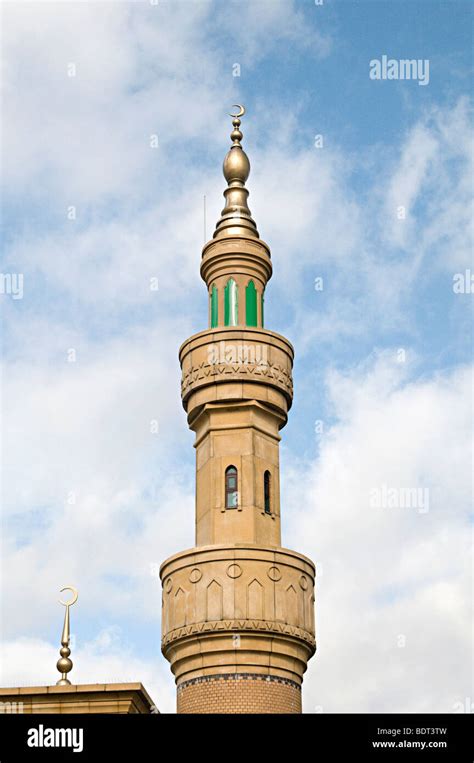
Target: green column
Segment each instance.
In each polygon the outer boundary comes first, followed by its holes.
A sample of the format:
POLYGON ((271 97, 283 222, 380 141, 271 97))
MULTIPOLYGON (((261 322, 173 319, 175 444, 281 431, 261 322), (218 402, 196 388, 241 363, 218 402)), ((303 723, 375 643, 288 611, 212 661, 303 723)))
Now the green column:
POLYGON ((255 286, 253 281, 251 280, 248 284, 246 288, 246 326, 257 326, 257 294, 255 286))
POLYGON ((218 327, 218 290, 214 284, 211 291, 211 328, 218 327))

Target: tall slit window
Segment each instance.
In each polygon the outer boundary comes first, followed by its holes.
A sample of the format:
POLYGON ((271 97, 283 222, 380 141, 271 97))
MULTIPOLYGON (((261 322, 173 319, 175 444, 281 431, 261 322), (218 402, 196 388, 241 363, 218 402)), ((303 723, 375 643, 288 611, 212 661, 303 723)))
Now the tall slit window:
POLYGON ((226 509, 238 508, 238 480, 237 469, 231 465, 225 470, 225 505, 226 509))
POLYGON ((271 475, 268 470, 264 472, 264 507, 265 513, 271 514, 271 475))
POLYGON ((237 285, 234 279, 230 278, 225 285, 224 294, 224 322, 226 326, 234 326, 238 325, 238 292, 237 285))

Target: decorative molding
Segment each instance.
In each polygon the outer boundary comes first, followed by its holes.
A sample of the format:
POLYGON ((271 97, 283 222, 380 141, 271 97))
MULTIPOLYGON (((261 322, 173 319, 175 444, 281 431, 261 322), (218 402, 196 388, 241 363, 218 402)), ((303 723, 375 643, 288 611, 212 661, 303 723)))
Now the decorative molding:
POLYGON ((220 582, 214 578, 206 585, 206 617, 211 620, 215 618, 221 620, 223 613, 223 587, 220 582))
POLYGON ((247 618, 250 620, 259 619, 263 621, 265 619, 264 602, 264 588, 258 579, 259 578, 255 578, 247 584, 247 618))
POLYGON ((268 363, 262 364, 256 363, 252 364, 242 363, 210 363, 205 361, 182 372, 181 394, 183 398, 191 390, 201 382, 209 379, 214 383, 225 381, 241 380, 244 375, 248 381, 266 382, 281 387, 291 396, 293 395, 293 382, 291 370, 283 365, 268 363))
POLYGON ((270 632, 289 636, 304 641, 315 648, 316 644, 315 637, 309 632, 296 626, 274 621, 260 620, 235 619, 231 620, 225 620, 205 621, 188 625, 174 629, 166 634, 162 639, 162 648, 173 642, 190 636, 217 632, 234 631, 258 631, 264 633, 270 632))
POLYGON ((267 577, 274 582, 278 582, 282 578, 282 574, 279 568, 275 566, 270 566, 267 572, 267 577))
POLYGON ((234 579, 239 578, 242 574, 242 569, 239 564, 233 563, 227 567, 227 574, 229 578, 234 579))
POLYGON ((202 577, 202 573, 200 569, 196 567, 196 568, 192 569, 189 575, 189 581, 194 584, 198 583, 201 579, 202 577))
POLYGON ((299 582, 299 584, 302 590, 304 590, 304 591, 308 589, 308 581, 305 575, 301 575, 299 582))
POLYGON ((251 673, 226 673, 204 676, 200 676, 193 679, 186 680, 177 685, 177 689, 178 693, 186 687, 201 684, 205 684, 217 681, 233 681, 246 680, 253 681, 253 680, 276 683, 291 686, 300 691, 302 687, 297 682, 290 679, 279 676, 251 673))

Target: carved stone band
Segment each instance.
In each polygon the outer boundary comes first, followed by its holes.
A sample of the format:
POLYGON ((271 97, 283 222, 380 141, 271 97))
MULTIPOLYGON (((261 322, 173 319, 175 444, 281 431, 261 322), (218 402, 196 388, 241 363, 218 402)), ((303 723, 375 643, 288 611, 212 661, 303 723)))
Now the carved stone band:
POLYGON ((174 630, 166 634, 161 643, 163 647, 177 640, 191 636, 206 633, 229 631, 241 631, 248 630, 252 631, 271 632, 286 635, 303 640, 315 648, 316 644, 315 637, 310 633, 303 629, 283 623, 278 623, 274 621, 250 620, 238 620, 224 620, 194 623, 174 630))
MULTIPOLYGON (((206 330, 189 338, 180 348, 180 361, 182 369, 182 399, 185 406, 191 395, 201 390, 212 388, 212 394, 206 402, 219 399, 221 385, 244 384, 247 394, 241 393, 242 399, 253 399, 253 392, 260 388, 257 394, 260 400, 264 389, 268 388, 271 402, 272 391, 283 396, 286 401, 286 411, 291 406, 293 391, 292 368, 294 352, 291 343, 279 334, 259 328, 226 327, 206 330)), ((236 399, 235 389, 230 395, 231 399, 236 399)))

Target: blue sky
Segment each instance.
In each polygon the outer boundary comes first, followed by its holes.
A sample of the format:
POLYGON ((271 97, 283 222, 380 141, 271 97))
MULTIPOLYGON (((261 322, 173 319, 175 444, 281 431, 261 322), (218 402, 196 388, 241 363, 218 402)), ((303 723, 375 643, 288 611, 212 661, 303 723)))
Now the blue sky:
POLYGON ((302 2, 161 2, 3 4, 5 60, 2 215, 4 242, 2 273, 24 274, 23 299, 3 294, 2 370, 3 456, 3 684, 52 683, 61 623, 56 591, 67 582, 78 586, 81 598, 72 613, 76 642, 75 680, 142 680, 162 710, 173 711, 173 681, 159 647, 160 592, 153 565, 193 543, 194 450, 179 399, 178 346, 207 325, 207 297, 198 271, 203 238, 203 195, 207 204, 207 237, 211 235, 223 204, 221 164, 229 144, 231 104, 245 103, 244 144, 252 165, 249 204, 262 237, 271 246, 274 271, 265 299, 265 327, 288 336, 295 346, 295 402, 281 443, 283 543, 313 557, 321 569, 317 598, 318 654, 310 665, 305 685, 306 711, 450 711, 472 693, 468 675, 472 582, 469 574, 471 413, 472 293, 454 293, 452 277, 471 268, 472 122, 472 5, 467 2, 302 2), (428 488, 430 511, 372 509, 369 491, 382 485, 428 488), (430 82, 370 80, 369 61, 382 58, 429 60, 430 82), (150 435, 150 422, 157 419, 160 432, 150 435), (159 291, 150 291, 151 277, 158 277, 159 291))

